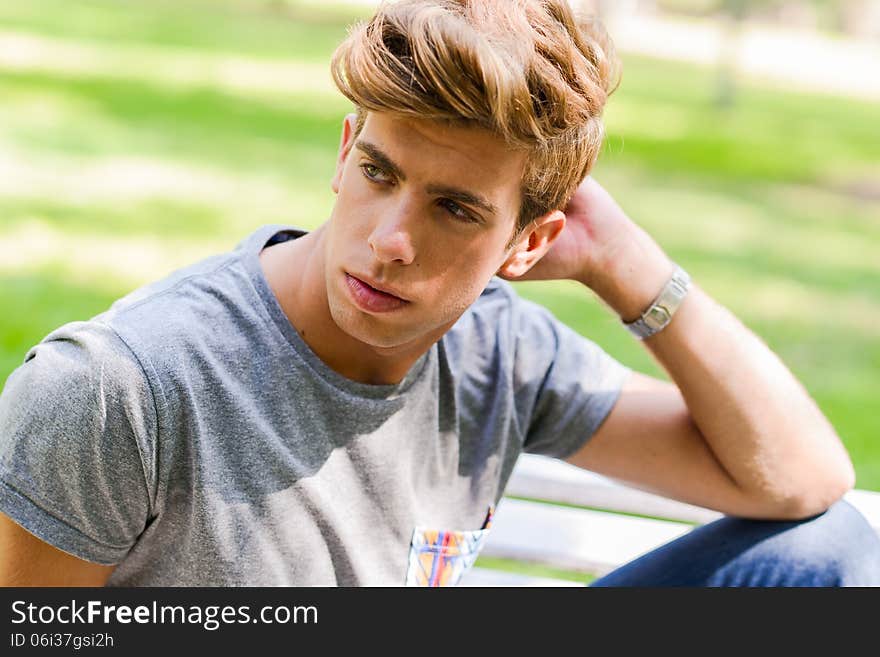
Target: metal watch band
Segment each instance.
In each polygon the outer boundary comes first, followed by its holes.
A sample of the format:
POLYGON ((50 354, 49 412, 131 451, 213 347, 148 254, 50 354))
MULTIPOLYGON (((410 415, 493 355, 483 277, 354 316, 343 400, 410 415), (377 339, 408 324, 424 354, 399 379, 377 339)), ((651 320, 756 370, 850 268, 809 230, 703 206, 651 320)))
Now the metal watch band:
POLYGON ((658 296, 641 317, 630 323, 624 322, 624 326, 641 341, 655 334, 667 326, 686 295, 690 285, 690 278, 686 271, 677 265, 675 271, 658 296))

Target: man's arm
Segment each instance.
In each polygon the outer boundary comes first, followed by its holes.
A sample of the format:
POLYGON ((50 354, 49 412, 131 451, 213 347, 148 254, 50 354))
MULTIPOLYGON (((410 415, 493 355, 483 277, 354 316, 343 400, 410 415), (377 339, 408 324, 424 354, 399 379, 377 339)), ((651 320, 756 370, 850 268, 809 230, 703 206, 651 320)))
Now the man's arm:
POLYGON ((94 564, 121 562, 142 533, 151 515, 152 452, 157 431, 155 404, 141 364, 111 327, 96 321, 70 323, 58 328, 28 352, 24 362, 10 374, 0 395, 0 497, 2 501, 0 519, 0 581, 4 583, 43 585, 102 584, 114 569, 94 564), (68 555, 78 554, 89 562, 68 555))
POLYGON ((849 457, 827 421, 797 381, 769 349, 697 287, 693 287, 669 326, 644 342, 678 385, 635 373, 626 384, 615 407, 591 439, 567 461, 653 492, 737 516, 760 518, 802 518, 822 512, 853 486, 854 475, 849 457), (718 328, 724 337, 713 335, 718 328))
POLYGON ((0 512, 0 586, 103 586, 114 570, 116 566, 105 566, 82 560, 53 547, 28 532, 5 515, 0 512))
MULTIPOLYGON (((824 511, 854 485, 854 471, 848 455, 836 433, 800 383, 770 349, 727 310, 715 302, 694 283, 669 325, 643 343, 669 374, 673 384, 636 373, 624 388, 616 405, 596 434, 568 461, 585 468, 667 496, 735 515, 760 518, 804 518, 824 511)), ((635 320, 649 306, 674 271, 674 265, 650 236, 631 221, 609 195, 593 180, 587 177, 565 211, 565 226, 549 253, 524 278, 574 278, 589 287, 625 321, 635 320)))

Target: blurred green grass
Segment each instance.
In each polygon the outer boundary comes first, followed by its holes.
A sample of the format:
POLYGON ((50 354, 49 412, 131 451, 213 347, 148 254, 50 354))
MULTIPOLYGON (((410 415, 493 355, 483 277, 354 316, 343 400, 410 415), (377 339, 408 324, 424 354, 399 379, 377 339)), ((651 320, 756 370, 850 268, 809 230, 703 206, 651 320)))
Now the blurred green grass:
MULTIPOLYGON (((334 201, 329 188, 342 115, 351 108, 330 84, 328 58, 354 16, 353 10, 277 1, 34 0, 0 6, 0 292, 0 383, 21 361, 27 349, 59 324, 92 316, 135 287, 208 254, 229 248, 256 226, 276 222, 315 227, 326 218, 334 201)), ((880 256, 880 156, 876 133, 880 105, 838 97, 797 93, 749 83, 740 86, 736 107, 726 111, 714 106, 714 71, 624 55, 624 80, 607 108, 608 140, 594 175, 696 280, 767 342, 799 377, 841 434, 856 464, 859 487, 880 490, 880 256)), ((522 294, 548 306, 556 315, 632 367, 664 377, 656 363, 592 294, 570 282, 517 284, 522 294)))

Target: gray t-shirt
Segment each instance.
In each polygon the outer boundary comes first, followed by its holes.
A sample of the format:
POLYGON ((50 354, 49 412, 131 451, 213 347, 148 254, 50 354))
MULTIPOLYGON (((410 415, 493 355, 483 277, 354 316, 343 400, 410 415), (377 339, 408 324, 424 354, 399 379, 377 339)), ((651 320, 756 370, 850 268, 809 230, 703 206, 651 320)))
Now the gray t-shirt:
POLYGON ((60 327, 27 353, 25 361, 9 378, 0 397, 0 510, 39 538, 84 560, 118 565, 107 584, 125 586, 174 585, 385 585, 454 583, 473 562, 485 538, 487 515, 500 499, 516 459, 522 451, 565 457, 584 444, 608 415, 630 370, 557 320, 545 309, 519 297, 508 283, 496 277, 450 330, 421 357, 398 385, 373 385, 350 381, 323 364, 285 317, 261 270, 258 254, 268 244, 303 235, 304 230, 266 225, 231 252, 202 261, 128 295, 98 317, 60 327))

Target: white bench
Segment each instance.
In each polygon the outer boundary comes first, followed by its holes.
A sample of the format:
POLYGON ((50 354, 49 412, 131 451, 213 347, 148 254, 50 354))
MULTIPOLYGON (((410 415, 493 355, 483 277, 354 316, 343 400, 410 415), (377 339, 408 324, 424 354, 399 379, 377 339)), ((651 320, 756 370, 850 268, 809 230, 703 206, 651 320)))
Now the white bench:
MULTIPOLYGON (((717 512, 650 494, 625 486, 558 460, 524 454, 519 460, 494 518, 491 531, 480 558, 511 560, 520 564, 544 566, 586 576, 579 580, 529 576, 505 570, 482 568, 480 562, 464 577, 463 586, 579 586, 590 576, 600 576, 644 553, 692 530, 695 526, 722 517, 717 512)), ((880 532, 880 493, 854 489, 845 498, 863 513, 876 531, 880 532)))

